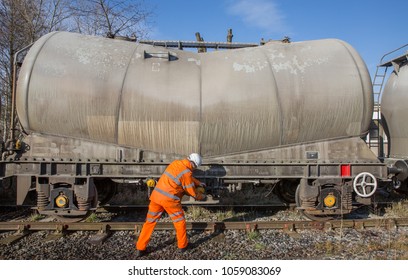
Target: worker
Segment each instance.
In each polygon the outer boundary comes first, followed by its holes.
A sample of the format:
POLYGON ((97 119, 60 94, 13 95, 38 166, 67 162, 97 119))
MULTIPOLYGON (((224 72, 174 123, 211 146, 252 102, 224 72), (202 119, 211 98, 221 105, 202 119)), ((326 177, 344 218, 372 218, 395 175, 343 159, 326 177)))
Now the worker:
POLYGON ((166 169, 160 178, 150 196, 150 202, 145 222, 139 236, 136 246, 137 251, 136 256, 140 257, 146 254, 146 249, 156 224, 162 215, 163 211, 167 212, 173 223, 176 230, 177 244, 180 251, 183 252, 187 251, 188 242, 186 230, 186 224, 184 212, 181 205, 181 200, 184 194, 188 194, 197 200, 205 200, 206 196, 195 188, 206 186, 201 182, 192 176, 192 171, 202 164, 202 157, 196 153, 192 153, 185 159, 173 161, 166 169))

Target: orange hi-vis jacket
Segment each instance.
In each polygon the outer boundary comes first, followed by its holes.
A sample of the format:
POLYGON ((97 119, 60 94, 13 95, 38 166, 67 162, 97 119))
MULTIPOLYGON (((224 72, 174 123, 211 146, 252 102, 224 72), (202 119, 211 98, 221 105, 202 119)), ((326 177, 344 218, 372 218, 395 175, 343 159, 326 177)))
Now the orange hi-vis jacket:
POLYGON ((175 160, 168 166, 159 180, 150 197, 150 200, 157 203, 174 202, 180 202, 184 194, 188 194, 197 200, 201 200, 205 196, 201 193, 196 191, 195 187, 200 186, 200 181, 196 179, 192 176, 192 164, 187 158, 182 160, 175 160))

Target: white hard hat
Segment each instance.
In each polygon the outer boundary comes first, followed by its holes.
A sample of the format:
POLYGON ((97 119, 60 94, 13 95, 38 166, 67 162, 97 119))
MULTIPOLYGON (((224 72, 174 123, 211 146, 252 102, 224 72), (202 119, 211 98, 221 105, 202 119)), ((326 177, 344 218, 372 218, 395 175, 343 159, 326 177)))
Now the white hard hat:
POLYGON ((188 160, 192 162, 197 166, 195 167, 199 167, 202 163, 202 157, 197 153, 193 153, 188 156, 188 160))

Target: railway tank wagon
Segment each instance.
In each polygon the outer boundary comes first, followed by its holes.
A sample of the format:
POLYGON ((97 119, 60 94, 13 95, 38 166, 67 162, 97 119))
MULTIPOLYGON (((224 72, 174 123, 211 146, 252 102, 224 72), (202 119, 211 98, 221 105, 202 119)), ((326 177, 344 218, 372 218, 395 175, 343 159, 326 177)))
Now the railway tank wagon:
POLYGON ((23 201, 29 190, 37 192, 37 208, 41 213, 68 216, 82 215, 95 207, 112 181, 138 180, 143 184, 151 185, 162 173, 169 162, 193 152, 200 152, 205 160, 202 168, 196 171, 196 176, 207 182, 209 192, 216 196, 220 189, 237 184, 273 184, 288 201, 296 201, 298 208, 311 218, 334 217, 352 212, 354 202, 368 203, 378 184, 388 182, 388 169, 369 149, 361 138, 367 133, 373 110, 372 86, 366 66, 356 51, 344 41, 331 39, 289 43, 275 42, 255 47, 207 53, 196 53, 136 43, 64 32, 55 32, 44 36, 33 45, 25 58, 19 74, 16 97, 17 114, 26 136, 3 151, 2 178, 16 178, 18 191, 17 204, 23 201))
POLYGON ((383 57, 389 59, 391 55, 395 56, 387 61, 382 61, 378 67, 391 67, 392 71, 388 78, 381 96, 381 120, 388 139, 388 150, 385 152, 386 156, 384 160, 387 164, 394 166, 399 169, 399 173, 393 178, 394 185, 400 190, 404 192, 408 191, 408 127, 406 124, 408 113, 406 109, 406 104, 408 104, 408 65, 407 52, 398 56, 396 51, 400 51, 403 47, 407 48, 407 44, 383 57))

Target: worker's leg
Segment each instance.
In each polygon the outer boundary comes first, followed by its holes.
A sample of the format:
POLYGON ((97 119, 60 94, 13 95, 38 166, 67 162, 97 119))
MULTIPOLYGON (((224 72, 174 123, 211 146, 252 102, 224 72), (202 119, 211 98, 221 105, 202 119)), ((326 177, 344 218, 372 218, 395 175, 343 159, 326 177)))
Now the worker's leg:
POLYGON ((182 249, 183 248, 187 247, 188 243, 187 235, 186 230, 186 222, 184 214, 184 212, 180 203, 175 203, 177 204, 170 204, 164 205, 164 209, 169 215, 173 222, 176 232, 178 248, 182 249))
POLYGON ((148 214, 147 212, 146 220, 140 233, 138 240, 136 244, 136 249, 142 251, 146 250, 146 248, 150 240, 151 235, 154 229, 157 222, 160 218, 163 212, 164 208, 160 205, 152 201, 151 201, 149 205, 148 214))

